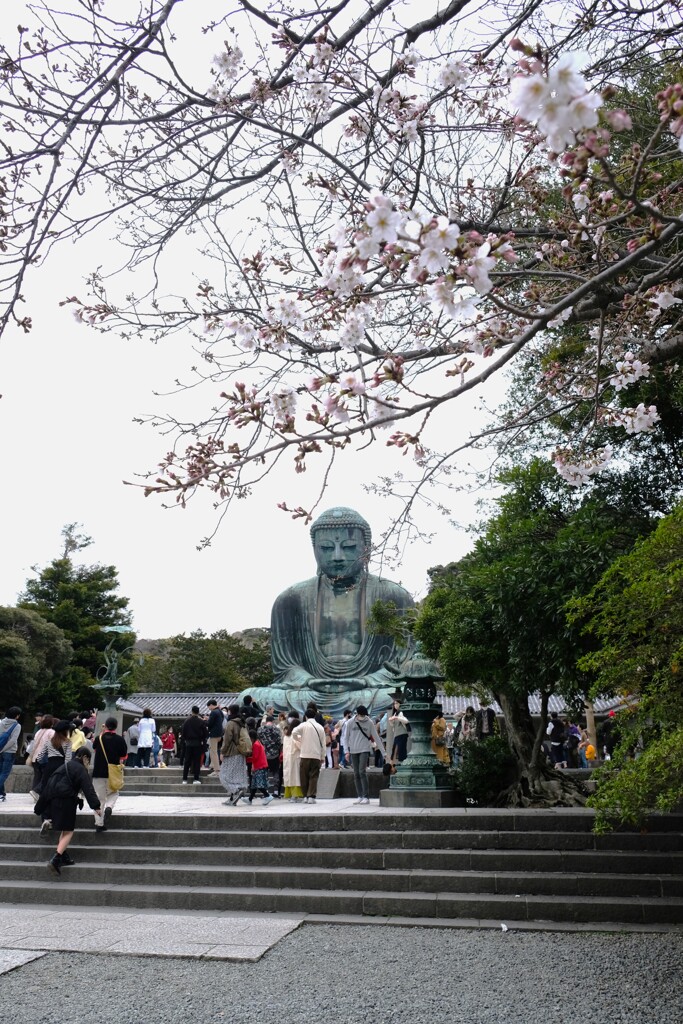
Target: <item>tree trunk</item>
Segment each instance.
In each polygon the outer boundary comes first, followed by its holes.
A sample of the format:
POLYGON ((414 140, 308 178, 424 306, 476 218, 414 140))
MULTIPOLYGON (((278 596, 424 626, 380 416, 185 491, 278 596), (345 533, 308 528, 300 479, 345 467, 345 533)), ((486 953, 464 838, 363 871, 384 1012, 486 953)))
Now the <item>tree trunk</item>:
MULTIPOLYGON (((545 728, 545 715, 542 715, 538 733, 534 726, 528 707, 527 695, 514 698, 501 693, 493 694, 504 713, 508 742, 517 766, 517 780, 501 794, 498 804, 502 806, 538 807, 565 806, 585 806, 587 794, 584 786, 579 782, 566 777, 562 772, 549 767, 541 756, 542 734, 545 728)), ((547 695, 545 695, 543 711, 547 713, 547 695)))

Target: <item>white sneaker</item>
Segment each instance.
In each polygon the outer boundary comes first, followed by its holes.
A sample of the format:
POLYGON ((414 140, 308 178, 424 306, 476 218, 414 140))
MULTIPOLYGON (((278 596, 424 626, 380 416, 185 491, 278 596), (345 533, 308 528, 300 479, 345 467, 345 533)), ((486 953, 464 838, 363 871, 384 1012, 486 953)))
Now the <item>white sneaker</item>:
POLYGON ((193 783, 193 785, 200 786, 201 784, 200 780, 194 780, 193 783))
POLYGON ((182 785, 188 785, 188 781, 186 780, 182 780, 182 785))
POLYGON ((360 803, 365 804, 369 804, 370 802, 369 798, 363 798, 360 802, 360 803))
POLYGON ((364 803, 364 799, 363 798, 359 798, 352 802, 356 805, 359 805, 364 803))

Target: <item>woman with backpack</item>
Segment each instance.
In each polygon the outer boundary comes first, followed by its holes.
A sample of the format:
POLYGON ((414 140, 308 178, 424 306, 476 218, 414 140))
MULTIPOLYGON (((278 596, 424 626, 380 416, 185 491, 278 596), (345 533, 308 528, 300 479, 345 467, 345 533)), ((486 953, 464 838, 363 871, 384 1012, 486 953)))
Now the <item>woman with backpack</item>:
POLYGON ((241 717, 238 705, 230 705, 228 709, 228 719, 223 736, 221 751, 222 761, 219 774, 221 783, 230 796, 223 804, 231 806, 236 806, 242 796, 248 796, 249 790, 249 783, 246 762, 246 757, 251 751, 251 742, 241 717))
POLYGON ((82 790, 92 810, 99 813, 101 804, 88 773, 91 757, 90 750, 83 746, 52 773, 45 784, 33 811, 38 814, 47 814, 53 828, 60 831, 60 835, 55 853, 48 863, 49 868, 55 875, 60 875, 62 866, 70 866, 75 863, 66 851, 74 835, 77 809, 82 805, 79 795, 82 790))

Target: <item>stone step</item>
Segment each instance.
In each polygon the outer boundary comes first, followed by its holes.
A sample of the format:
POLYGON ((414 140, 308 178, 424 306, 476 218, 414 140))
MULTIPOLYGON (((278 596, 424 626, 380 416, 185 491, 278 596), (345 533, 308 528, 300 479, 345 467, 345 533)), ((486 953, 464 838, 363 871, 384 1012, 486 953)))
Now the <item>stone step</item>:
MULTIPOLYGON (((205 864, 141 864, 122 861, 100 863, 85 852, 74 849, 73 854, 76 865, 67 872, 77 880, 97 887, 150 885, 199 887, 228 885, 243 888, 334 889, 355 891, 367 888, 392 892, 436 892, 523 895, 554 895, 560 898, 607 895, 617 897, 628 891, 630 897, 683 898, 683 875, 661 875, 535 871, 465 871, 413 869, 332 868, 320 866, 254 865, 247 861, 227 866, 205 864)), ((45 851, 36 851, 40 856, 11 860, 4 858, 0 864, 2 878, 8 880, 23 880, 30 883, 36 875, 36 862, 47 863, 52 847, 45 851)))
POLYGON ((73 869, 65 868, 61 879, 44 881, 32 877, 30 887, 22 880, 0 880, 0 902, 143 908, 153 909, 319 913, 349 916, 391 916, 433 918, 458 918, 512 921, 598 922, 609 930, 609 923, 680 923, 683 919, 683 898, 669 898, 585 896, 566 899, 555 896, 431 892, 393 892, 366 890, 333 890, 216 886, 202 887, 145 885, 127 887, 112 884, 99 888, 83 882, 71 882, 67 876, 73 869))
MULTIPOLYGON (((398 811, 376 814, 376 808, 371 807, 318 815, 313 808, 303 806, 301 815, 280 815, 276 812, 279 801, 275 801, 267 808, 254 807, 249 813, 249 828, 260 831, 342 832, 367 831, 370 823, 379 833, 412 832, 418 836, 423 830, 444 832, 450 835, 482 833, 519 833, 524 835, 546 833, 549 847, 557 846, 559 834, 568 842, 582 844, 587 836, 591 844, 603 839, 631 845, 625 848, 639 848, 638 844, 643 836, 655 836, 658 843, 669 843, 668 849, 683 849, 683 815, 654 815, 648 820, 646 832, 620 831, 604 836, 594 836, 591 831, 595 815, 590 810, 576 809, 553 812, 515 810, 430 812, 398 811)), ((245 816, 226 808, 224 812, 183 818, 184 828, 223 831, 244 828, 245 816)), ((140 829, 166 829, 173 818, 167 813, 125 814, 125 791, 115 812, 118 826, 133 831, 140 829)), ((26 814, 3 809, 0 819, 0 827, 26 823, 26 814)), ((93 814, 84 812, 77 815, 77 829, 91 827, 93 814)))
POLYGON ((184 786, 180 783, 176 785, 159 785, 154 787, 142 784, 125 786, 125 796, 152 796, 157 797, 161 796, 174 797, 207 797, 227 799, 227 794, 223 787, 206 782, 199 786, 190 785, 184 786))
MULTIPOLYGON (((254 813, 232 817, 228 814, 218 819, 205 815, 182 819, 182 828, 177 817, 115 814, 106 837, 107 845, 129 845, 133 842, 140 847, 173 846, 237 846, 293 848, 335 848, 442 850, 503 850, 563 852, 576 851, 650 853, 668 853, 672 855, 683 852, 683 836, 673 833, 614 833, 603 835, 580 833, 443 831, 392 831, 366 830, 372 819, 364 818, 353 831, 327 828, 328 818, 317 818, 318 828, 324 821, 324 828, 317 832, 310 828, 310 819, 278 817, 269 820, 267 809, 262 816, 254 813)), ((9 843, 30 841, 38 835, 39 823, 37 818, 28 814, 13 814, 0 817, 0 842, 9 843)), ((76 839, 79 844, 101 843, 102 837, 93 831, 94 818, 90 815, 78 815, 76 839)))
MULTIPOLYGON (((118 863, 129 865, 159 865, 254 866, 301 867, 358 870, 417 870, 444 871, 588 873, 597 874, 617 873, 621 875, 683 875, 683 854, 579 851, 432 850, 345 848, 311 848, 241 845, 230 848, 219 846, 133 846, 112 841, 117 834, 110 831, 107 836, 78 833, 70 849, 79 862, 91 864, 118 863)), ((43 862, 54 840, 51 836, 49 841, 38 839, 35 832, 12 842, 0 843, 0 863, 15 860, 21 848, 21 859, 31 863, 43 862)))

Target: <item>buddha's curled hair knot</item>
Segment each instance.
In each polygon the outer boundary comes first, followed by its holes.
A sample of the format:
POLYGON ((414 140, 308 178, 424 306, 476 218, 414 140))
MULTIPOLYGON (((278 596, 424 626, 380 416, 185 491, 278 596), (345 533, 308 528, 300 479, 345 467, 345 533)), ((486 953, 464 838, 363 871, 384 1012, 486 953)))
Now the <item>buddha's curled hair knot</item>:
POLYGON ((316 531, 320 529, 333 529, 341 527, 359 528, 362 532, 367 551, 370 552, 372 537, 370 525, 357 511, 347 507, 334 507, 323 512, 313 523, 310 529, 310 536, 314 541, 316 531))

